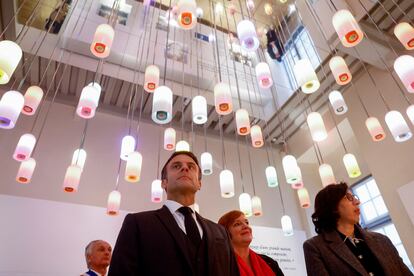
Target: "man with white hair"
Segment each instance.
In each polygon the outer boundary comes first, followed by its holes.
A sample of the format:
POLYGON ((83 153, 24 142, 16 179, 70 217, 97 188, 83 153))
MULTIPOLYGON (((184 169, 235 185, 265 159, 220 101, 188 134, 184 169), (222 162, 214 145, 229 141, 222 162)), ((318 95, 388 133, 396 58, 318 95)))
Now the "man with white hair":
POLYGON ((107 271, 107 267, 109 266, 111 259, 112 252, 112 248, 110 244, 105 241, 101 240, 94 240, 87 245, 85 249, 85 255, 87 266, 89 270, 80 276, 105 276, 107 271))

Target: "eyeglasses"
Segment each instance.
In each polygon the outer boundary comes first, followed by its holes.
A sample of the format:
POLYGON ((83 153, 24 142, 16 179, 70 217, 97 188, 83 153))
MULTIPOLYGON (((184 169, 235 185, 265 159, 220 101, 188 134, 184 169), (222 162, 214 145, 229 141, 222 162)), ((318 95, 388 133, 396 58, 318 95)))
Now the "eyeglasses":
POLYGON ((360 201, 358 196, 353 194, 349 192, 348 191, 345 195, 345 196, 348 200, 352 202, 355 201, 360 201))

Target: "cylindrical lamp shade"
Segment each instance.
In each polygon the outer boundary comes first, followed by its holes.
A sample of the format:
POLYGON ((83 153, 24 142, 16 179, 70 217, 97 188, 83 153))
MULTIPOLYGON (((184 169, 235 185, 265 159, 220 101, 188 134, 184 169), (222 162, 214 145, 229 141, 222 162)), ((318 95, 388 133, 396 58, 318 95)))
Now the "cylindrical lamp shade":
POLYGON ((277 176, 277 172, 274 166, 268 166, 265 171, 265 173, 267 181, 268 187, 276 187, 279 185, 277 176))
POLYGON ((126 161, 127 160, 130 153, 134 152, 136 144, 135 138, 134 137, 130 135, 127 135, 123 137, 121 144, 121 150, 120 157, 121 159, 126 161))
POLYGON ((306 188, 300 188, 302 189, 298 189, 297 192, 300 204, 302 208, 309 208, 310 206, 310 199, 309 194, 306 188))
POLYGON ((365 123, 369 133, 373 141, 382 141, 386 136, 385 132, 381 124, 377 118, 375 117, 368 117, 365 123))
POLYGON ((257 64, 255 68, 256 75, 258 82, 259 86, 264 89, 269 88, 272 86, 273 82, 271 75, 270 69, 268 64, 264 62, 261 62, 257 64))
POLYGON ((252 204, 252 209, 254 217, 255 216, 261 216, 263 214, 261 200, 258 196, 253 196, 251 200, 252 204))
POLYGON ((407 108, 406 113, 412 124, 414 124, 414 104, 411 105, 407 108))
POLYGON ((134 182, 138 182, 140 179, 141 172, 142 166, 142 156, 139 152, 135 151, 131 153, 130 153, 128 157, 125 172, 125 180, 132 183, 134 182))
POLYGON ((252 216, 252 204, 250 195, 247 193, 241 193, 239 197, 239 205, 240 211, 246 216, 244 217, 248 217, 252 216))
POLYGON ((336 184, 336 180, 332 167, 328 164, 324 163, 326 164, 321 164, 319 167, 319 173, 323 187, 325 187, 330 184, 336 184))
POLYGON ((254 9, 255 5, 253 1, 254 0, 247 0, 246 3, 247 8, 251 11, 254 9))
POLYGON ((40 87, 36 86, 30 86, 27 90, 24 96, 24 106, 22 110, 22 113, 26 115, 33 115, 36 111, 42 99, 43 95, 43 91, 40 87))
POLYGON ((294 234, 293 227, 291 219, 288 215, 283 215, 281 219, 282 230, 284 234, 284 236, 292 236, 294 234))
POLYGON ((71 165, 77 165, 82 168, 82 172, 86 161, 87 155, 86 151, 83 149, 78 149, 74 151, 72 159, 71 165))
POLYGON ((207 102, 205 98, 205 97, 198 95, 200 96, 195 96, 192 101, 192 114, 193 122, 196 124, 204 124, 207 120, 207 102))
POLYGON ((13 157, 16 161, 23 161, 28 159, 31 155, 33 150, 36 143, 36 138, 33 134, 27 133, 21 136, 18 142, 14 152, 13 157))
POLYGON ((172 128, 166 128, 164 132, 164 149, 170 151, 174 150, 175 149, 176 137, 176 131, 172 128))
POLYGON ((197 22, 196 13, 197 5, 196 7, 196 2, 193 0, 179 0, 177 5, 178 7, 178 24, 184 29, 190 29, 194 28, 197 22))
POLYGON ((183 152, 188 152, 190 151, 190 147, 189 143, 184 140, 181 140, 177 142, 175 150, 176 152, 180 152, 185 151, 183 152))
POLYGON ((7 129, 13 129, 19 117, 21 111, 24 105, 24 98, 22 94, 17 91, 7 91, 2 97, 0 101, 0 128, 7 129))
POLYGON ((359 167, 358 163, 354 155, 350 153, 346 153, 343 158, 343 162, 347 171, 349 177, 351 178, 355 178, 361 175, 361 171, 359 167))
POLYGON ((338 85, 345 85, 349 83, 352 79, 352 76, 348 67, 344 59, 340 56, 335 56, 330 59, 329 66, 336 81, 338 85))
POLYGON ((77 112, 78 116, 79 116, 85 119, 89 119, 94 117, 96 109, 98 106, 101 93, 101 86, 96 82, 92 82, 82 89, 81 95, 78 104, 76 112, 77 112))
POLYGON ((171 89, 166 86, 161 86, 157 88, 156 88, 154 92, 153 98, 152 113, 152 120, 157 123, 160 124, 166 124, 170 122, 172 118, 172 106, 173 94, 171 90, 171 89))
POLYGON ((216 112, 220 115, 226 115, 231 113, 233 109, 232 101, 232 97, 230 88, 228 84, 223 82, 219 82, 221 83, 216 84, 214 88, 214 94, 215 106, 216 112))
POLYGON ((144 79, 144 87, 145 91, 150 92, 154 92, 157 87, 158 87, 159 83, 160 76, 160 72, 159 68, 155 65, 149 65, 146 69, 144 79))
POLYGON ((273 11, 272 5, 268 3, 267 2, 264 6, 264 10, 267 16, 268 14, 269 16, 272 15, 273 11))
POLYGON ((93 55, 99 58, 105 58, 109 56, 115 33, 113 28, 110 25, 106 24, 102 24, 97 27, 90 49, 93 55))
POLYGON ((79 166, 75 165, 71 165, 67 168, 66 173, 64 179, 63 188, 65 192, 77 192, 79 184, 82 171, 82 170, 79 166))
POLYGON ((403 84, 408 92, 410 93, 414 93, 414 57, 413 57, 409 55, 402 55, 395 60, 394 65, 394 69, 403 84))
POLYGON ((256 125, 255 125, 251 127, 251 131, 252 146, 256 148, 262 147, 263 145, 264 144, 262 131, 260 126, 256 125))
POLYGON ((314 141, 318 142, 322 141, 327 138, 327 132, 321 115, 317 112, 310 112, 307 117, 307 121, 312 137, 314 141))
POLYGON ((221 196, 224 198, 230 198, 234 196, 234 180, 232 172, 229 170, 222 170, 220 173, 220 182, 221 196))
POLYGON ((203 152, 201 155, 201 166, 202 174, 205 175, 211 175, 213 172, 213 160, 212 155, 208 152, 203 152))
POLYGON ((119 191, 115 190, 111 191, 111 192, 108 197, 107 204, 107 214, 113 216, 118 215, 119 213, 120 206, 121 200, 121 194, 119 191))
POLYGON ((22 57, 22 51, 19 45, 12 41, 6 40, 2 40, 4 41, 0 41, 0 84, 4 84, 8 83, 11 77, 18 65, 22 57))
POLYGON ((341 42, 345 47, 351 47, 355 46, 361 42, 364 36, 362 31, 360 27, 351 12, 347 10, 342 9, 342 10, 337 11, 334 15, 332 19, 332 23, 341 42))
MULTIPOLYGON (((296 190, 300 189, 304 187, 304 184, 302 180, 301 181, 294 183, 291 184, 291 188, 296 190)), ((298 167, 299 175, 301 179, 302 177, 302 176, 300 168, 298 167)))
POLYGON ((156 179, 156 180, 153 181, 151 187, 151 201, 154 203, 158 203, 162 201, 163 197, 163 190, 161 184, 161 180, 156 179))
POLYGON ((21 162, 16 178, 16 181, 21 183, 25 184, 30 182, 35 168, 36 167, 36 163, 35 159, 31 158, 21 162))
POLYGON ((320 83, 310 61, 307 59, 302 59, 298 61, 297 61, 293 68, 295 78, 302 91, 307 94, 309 94, 315 92, 319 89, 320 85, 320 83))
POLYGON ((239 135, 248 135, 250 132, 250 123, 249 116, 248 112, 244 109, 240 109, 236 111, 236 121, 237 131, 239 135))
POLYGON ((300 170, 297 164, 296 158, 291 155, 287 155, 283 157, 282 162, 283 168, 285 175, 287 183, 292 184, 297 183, 301 181, 301 175, 300 170))
POLYGON ((340 115, 344 114, 347 112, 348 108, 344 99, 342 95, 339 91, 335 90, 329 93, 329 100, 334 110, 335 114, 340 115))
POLYGON ((401 113, 397 111, 393 110, 394 111, 389 111, 385 116, 385 121, 388 127, 396 142, 402 142, 406 141, 412 137, 412 133, 407 124, 401 113))
POLYGON ((413 50, 414 48, 414 29, 409 23, 405 22, 400 22, 402 23, 397 24, 394 29, 394 34, 407 50, 413 50))
POLYGON ((197 18, 202 18, 204 14, 204 12, 202 8, 201 7, 197 7, 196 10, 196 14, 197 18))
POLYGON ((247 51, 256 51, 259 46, 259 41, 257 37, 256 30, 254 25, 251 21, 247 20, 241 20, 237 25, 237 34, 240 41, 240 43, 243 49, 247 51))
POLYGON ((222 15, 224 11, 224 7, 222 3, 220 2, 216 2, 214 6, 214 11, 217 16, 221 16, 222 15))

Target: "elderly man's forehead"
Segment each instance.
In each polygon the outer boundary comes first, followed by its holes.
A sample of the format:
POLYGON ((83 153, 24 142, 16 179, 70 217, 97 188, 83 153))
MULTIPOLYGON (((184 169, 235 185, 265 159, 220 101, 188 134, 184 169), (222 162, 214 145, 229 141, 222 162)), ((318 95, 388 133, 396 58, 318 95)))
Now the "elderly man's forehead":
POLYGON ((104 241, 100 240, 98 241, 97 241, 92 244, 92 248, 95 249, 93 248, 98 248, 99 246, 110 247, 112 246, 108 243, 104 241))

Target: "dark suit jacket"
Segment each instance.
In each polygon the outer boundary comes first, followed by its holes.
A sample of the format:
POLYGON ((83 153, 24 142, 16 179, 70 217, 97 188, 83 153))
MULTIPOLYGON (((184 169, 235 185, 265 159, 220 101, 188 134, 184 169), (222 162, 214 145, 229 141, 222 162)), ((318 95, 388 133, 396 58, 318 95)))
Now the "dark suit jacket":
POLYGON ((284 275, 278 264, 275 260, 268 256, 263 254, 259 254, 259 255, 269 266, 275 274, 277 276, 284 276, 284 275))
MULTIPOLYGON (((343 276, 358 275, 369 276, 364 268, 335 230, 331 232, 324 232, 306 241, 303 246, 308 276, 323 276, 328 275, 343 276)), ((378 233, 366 231, 358 227, 362 237, 383 268, 384 275, 391 276, 404 276, 413 275, 405 264, 404 264, 397 251, 388 237, 378 233)))
MULTIPOLYGON (((186 245, 185 236, 167 207, 163 206, 161 209, 145 212, 130 214, 126 216, 116 242, 108 275, 113 276, 162 275, 178 275, 183 276, 196 274, 192 271, 191 260, 186 245)), ((207 240, 208 267, 209 275, 224 276, 239 275, 236 259, 226 230, 222 226, 201 217, 197 214, 197 219, 203 229, 203 235, 207 240)))

